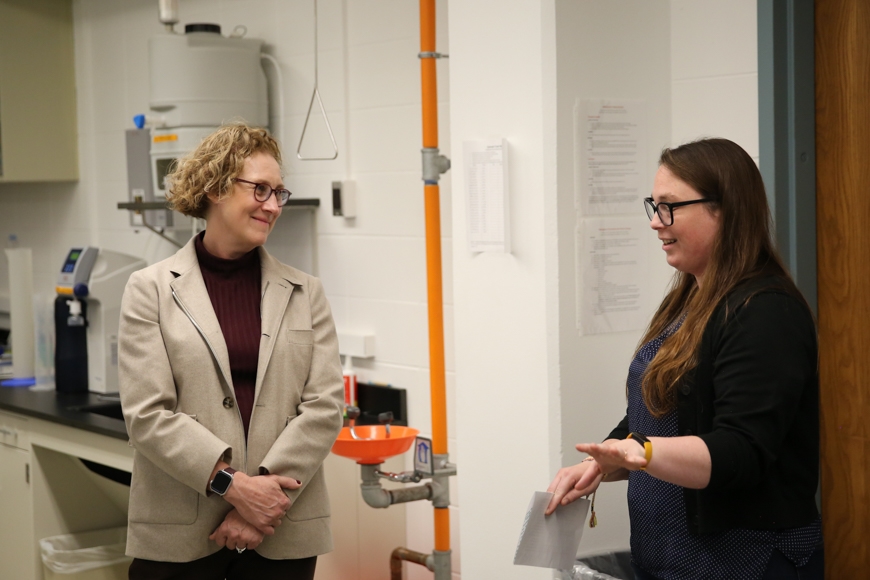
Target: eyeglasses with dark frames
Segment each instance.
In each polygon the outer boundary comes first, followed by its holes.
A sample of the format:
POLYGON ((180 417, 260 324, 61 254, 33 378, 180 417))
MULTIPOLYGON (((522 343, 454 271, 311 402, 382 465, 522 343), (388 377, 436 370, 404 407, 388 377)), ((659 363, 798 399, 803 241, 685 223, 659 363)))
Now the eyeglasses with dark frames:
POLYGON ((664 226, 668 226, 672 225, 674 220, 673 211, 676 208, 701 203, 713 202, 715 200, 707 198, 680 202, 662 202, 656 203, 651 196, 644 199, 644 206, 649 219, 652 220, 654 215, 658 215, 660 220, 664 226))
POLYGON ((265 203, 274 192, 278 206, 283 207, 287 202, 292 194, 289 190, 283 188, 279 189, 275 189, 264 183, 257 183, 239 178, 233 178, 234 182, 244 183, 253 186, 254 198, 261 203, 265 203))

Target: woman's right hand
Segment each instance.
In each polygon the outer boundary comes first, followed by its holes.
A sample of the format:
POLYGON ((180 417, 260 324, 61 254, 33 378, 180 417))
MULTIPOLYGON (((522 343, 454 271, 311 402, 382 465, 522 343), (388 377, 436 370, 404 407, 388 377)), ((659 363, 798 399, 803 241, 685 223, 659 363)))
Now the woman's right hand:
POLYGON ((577 499, 592 493, 597 489, 603 477, 597 462, 591 459, 587 459, 573 466, 566 467, 559 470, 546 491, 554 493, 544 515, 551 515, 559 505, 567 505, 577 499))
POLYGON ((215 541, 220 547, 230 549, 256 549, 264 539, 264 534, 242 518, 237 509, 233 509, 227 515, 222 523, 209 537, 209 539, 215 541))
POLYGON ((240 515, 248 522, 266 535, 274 535, 274 528, 278 526, 290 507, 291 503, 283 490, 288 489, 296 489, 301 487, 301 483, 293 478, 271 474, 252 477, 236 471, 233 482, 224 498, 237 509, 240 515))

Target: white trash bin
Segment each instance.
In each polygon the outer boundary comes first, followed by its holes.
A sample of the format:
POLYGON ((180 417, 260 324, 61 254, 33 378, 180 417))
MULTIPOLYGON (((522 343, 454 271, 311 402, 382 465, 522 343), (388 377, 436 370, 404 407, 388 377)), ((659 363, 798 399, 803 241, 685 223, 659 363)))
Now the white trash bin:
POLYGON ((127 527, 109 529, 55 536, 39 540, 45 580, 127 580, 128 571, 132 558, 125 555, 127 527))

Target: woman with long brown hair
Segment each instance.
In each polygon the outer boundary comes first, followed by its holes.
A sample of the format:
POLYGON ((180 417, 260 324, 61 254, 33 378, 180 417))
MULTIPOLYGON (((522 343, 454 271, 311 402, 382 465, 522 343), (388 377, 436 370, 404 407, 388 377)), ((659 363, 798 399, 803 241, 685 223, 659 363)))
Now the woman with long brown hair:
POLYGON ((546 513, 595 491, 600 483, 627 479, 632 559, 637 580, 824 578, 821 526, 815 500, 819 465, 818 390, 816 329, 811 311, 787 272, 772 242, 770 214, 761 175, 747 152, 726 139, 707 139, 663 150, 651 197, 644 204, 670 265, 677 270, 672 287, 655 314, 634 356, 627 380, 627 415, 602 443, 577 444, 576 449, 589 455, 580 464, 560 469, 549 488, 554 495, 546 513))

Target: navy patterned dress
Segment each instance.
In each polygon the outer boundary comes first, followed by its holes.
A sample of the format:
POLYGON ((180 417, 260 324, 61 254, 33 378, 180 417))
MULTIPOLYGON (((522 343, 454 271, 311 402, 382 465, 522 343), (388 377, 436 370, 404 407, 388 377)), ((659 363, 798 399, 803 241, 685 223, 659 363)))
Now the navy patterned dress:
MULTIPOLYGON (((642 471, 634 471, 629 474, 628 499, 630 519, 632 561, 639 567, 662 580, 732 580, 736 579, 761 580, 773 550, 777 549, 798 567, 806 564, 821 539, 821 519, 808 526, 780 531, 736 529, 714 534, 697 535, 689 531, 682 487, 659 480, 642 471)), ((628 380, 628 418, 630 431, 658 437, 676 437, 678 433, 678 418, 675 410, 660 418, 651 416, 642 398, 641 383, 647 366, 654 357, 664 340, 679 328, 678 324, 655 339, 642 346, 630 366, 628 380)))

